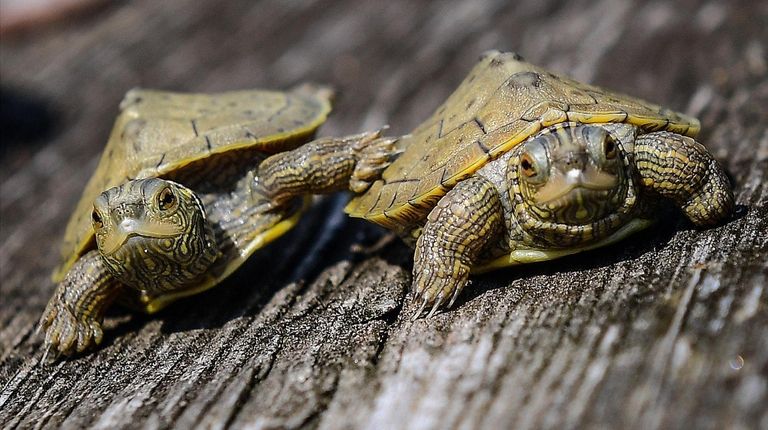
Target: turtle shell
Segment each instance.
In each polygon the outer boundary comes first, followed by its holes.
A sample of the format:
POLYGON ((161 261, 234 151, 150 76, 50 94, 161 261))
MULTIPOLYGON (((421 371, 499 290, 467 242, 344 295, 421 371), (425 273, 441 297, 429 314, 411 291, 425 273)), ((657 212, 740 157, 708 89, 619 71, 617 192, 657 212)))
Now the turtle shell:
POLYGON ((127 93, 120 105, 121 110, 95 172, 88 183, 67 226, 61 251, 63 262, 53 274, 53 281, 59 282, 79 256, 96 246, 90 216, 94 199, 103 191, 132 179, 177 176, 188 166, 195 165, 195 174, 220 175, 223 169, 199 169, 201 164, 212 163, 223 154, 243 150, 258 150, 268 154, 294 148, 310 139, 330 113, 332 92, 328 88, 305 85, 287 92, 259 90, 236 91, 214 94, 187 94, 141 89, 133 89, 127 93))
POLYGON ((345 210, 352 216, 366 218, 388 228, 401 232, 421 223, 440 198, 457 183, 471 175, 488 162, 497 158, 546 127, 563 122, 590 123, 630 123, 646 131, 666 130, 694 137, 699 130, 699 123, 696 119, 638 99, 579 82, 547 71, 525 62, 516 54, 493 51, 485 54, 457 89, 436 111, 432 116, 399 142, 404 151, 384 172, 381 179, 373 183, 369 190, 351 200, 345 210))

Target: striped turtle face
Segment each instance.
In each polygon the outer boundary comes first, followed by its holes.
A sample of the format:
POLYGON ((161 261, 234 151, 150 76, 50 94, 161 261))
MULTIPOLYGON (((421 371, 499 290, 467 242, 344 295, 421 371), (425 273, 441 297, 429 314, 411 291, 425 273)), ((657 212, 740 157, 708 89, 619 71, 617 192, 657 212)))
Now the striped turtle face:
POLYGON ((107 265, 116 278, 127 285, 153 294, 180 289, 198 280, 201 275, 206 272, 218 255, 216 244, 212 231, 206 220, 203 206, 199 199, 191 190, 177 183, 160 179, 151 178, 131 181, 103 192, 94 202, 92 221, 98 247, 107 265))
POLYGON ((551 230, 547 235, 576 236, 564 241, 571 242, 594 238, 592 230, 604 231, 613 227, 618 221, 614 215, 627 205, 634 204, 634 192, 630 191, 632 185, 627 163, 621 144, 600 126, 564 124, 553 128, 520 146, 517 156, 511 157, 508 175, 511 180, 511 189, 514 193, 515 209, 524 227, 541 230, 551 230))

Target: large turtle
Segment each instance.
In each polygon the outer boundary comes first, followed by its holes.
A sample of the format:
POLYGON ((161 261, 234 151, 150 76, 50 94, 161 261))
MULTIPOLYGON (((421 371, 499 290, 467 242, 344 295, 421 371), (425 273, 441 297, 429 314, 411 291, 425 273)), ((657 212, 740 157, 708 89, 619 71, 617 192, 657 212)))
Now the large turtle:
MULTIPOLYGON (((265 213, 259 210, 268 200, 254 189, 256 168, 267 155, 294 148, 312 138, 329 113, 331 92, 327 88, 305 85, 287 92, 254 90, 209 94, 185 94, 138 89, 128 92, 120 106, 121 110, 95 173, 88 183, 67 227, 62 249, 63 262, 52 277, 59 284, 40 321, 40 328, 46 331, 45 340, 46 351, 69 354, 99 343, 103 335, 101 325, 105 309, 116 299, 152 314, 175 299, 203 291, 217 284, 237 268, 256 250, 283 234, 295 224, 306 201, 302 198, 290 199, 279 209, 265 213)), ((365 146, 379 133, 369 133, 345 138, 325 140, 365 146)))
POLYGON ((358 193, 345 209, 351 216, 362 217, 393 230, 414 246, 413 289, 423 308, 451 304, 468 281, 468 274, 505 266, 548 260, 613 243, 648 226, 659 213, 655 209, 662 200, 672 201, 696 226, 711 226, 729 217, 734 205, 730 185, 720 165, 695 138, 700 126, 696 119, 644 101, 559 76, 523 61, 517 54, 493 51, 485 54, 454 93, 423 123, 397 143, 404 151, 366 192, 355 176, 376 164, 355 158, 356 151, 340 145, 311 145, 270 157, 260 166, 261 187, 272 197, 272 207, 279 208, 293 196, 330 189, 323 181, 331 171, 338 189, 348 186, 358 193), (296 161, 309 158, 314 162, 302 164, 296 161))

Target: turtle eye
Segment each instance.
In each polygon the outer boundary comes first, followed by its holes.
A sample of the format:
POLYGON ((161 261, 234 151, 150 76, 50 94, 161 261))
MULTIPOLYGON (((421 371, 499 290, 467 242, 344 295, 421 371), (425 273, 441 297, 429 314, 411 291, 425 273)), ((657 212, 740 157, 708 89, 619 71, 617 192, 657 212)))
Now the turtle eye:
POLYGON ((523 174, 527 177, 532 177, 536 175, 536 170, 534 166, 534 162, 531 156, 527 152, 521 156, 520 166, 523 174))
POLYGON ((158 206, 161 210, 166 211, 172 209, 176 206, 177 201, 176 197, 173 193, 170 188, 166 187, 158 194, 158 206))
POLYGON ((617 150, 615 141, 609 137, 605 139, 604 144, 603 150, 605 158, 609 160, 614 159, 617 155, 617 150))
POLYGON ((93 226, 98 229, 103 227, 103 222, 101 217, 96 209, 94 209, 91 214, 93 226))

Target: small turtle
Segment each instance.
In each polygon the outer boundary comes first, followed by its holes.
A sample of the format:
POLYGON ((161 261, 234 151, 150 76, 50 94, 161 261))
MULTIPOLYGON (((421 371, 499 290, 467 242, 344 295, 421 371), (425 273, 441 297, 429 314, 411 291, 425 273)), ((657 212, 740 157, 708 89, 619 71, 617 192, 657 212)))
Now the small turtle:
POLYGON ((517 54, 493 51, 485 54, 458 88, 429 119, 396 143, 404 151, 367 190, 357 181, 354 166, 364 171, 376 162, 356 161, 354 150, 338 145, 308 146, 272 156, 259 166, 260 184, 277 208, 297 195, 327 190, 325 172, 343 172, 351 176, 333 179, 357 192, 345 211, 393 230, 414 247, 413 288, 422 310, 453 303, 472 273, 505 266, 544 261, 614 243, 650 225, 663 199, 679 207, 696 226, 712 226, 729 217, 734 206, 733 195, 721 165, 693 138, 699 130, 699 120, 644 101, 571 80, 524 62, 517 54), (311 155, 314 163, 302 165, 296 161, 311 155))
MULTIPOLYGON (((331 90, 306 85, 287 92, 253 90, 211 94, 184 94, 147 90, 131 90, 120 104, 121 110, 95 173, 89 182, 67 227, 62 250, 63 262, 53 276, 58 285, 40 320, 40 329, 45 331, 45 350, 67 355, 99 343, 103 335, 101 324, 104 312, 115 299, 149 313, 155 312, 178 298, 198 293, 216 285, 234 271, 254 252, 293 227, 307 201, 301 198, 289 199, 279 209, 265 213, 259 209, 269 201, 256 190, 255 168, 270 154, 294 148, 311 139, 330 111, 331 90)), ((374 141, 378 132, 327 140, 362 147, 374 141)))

